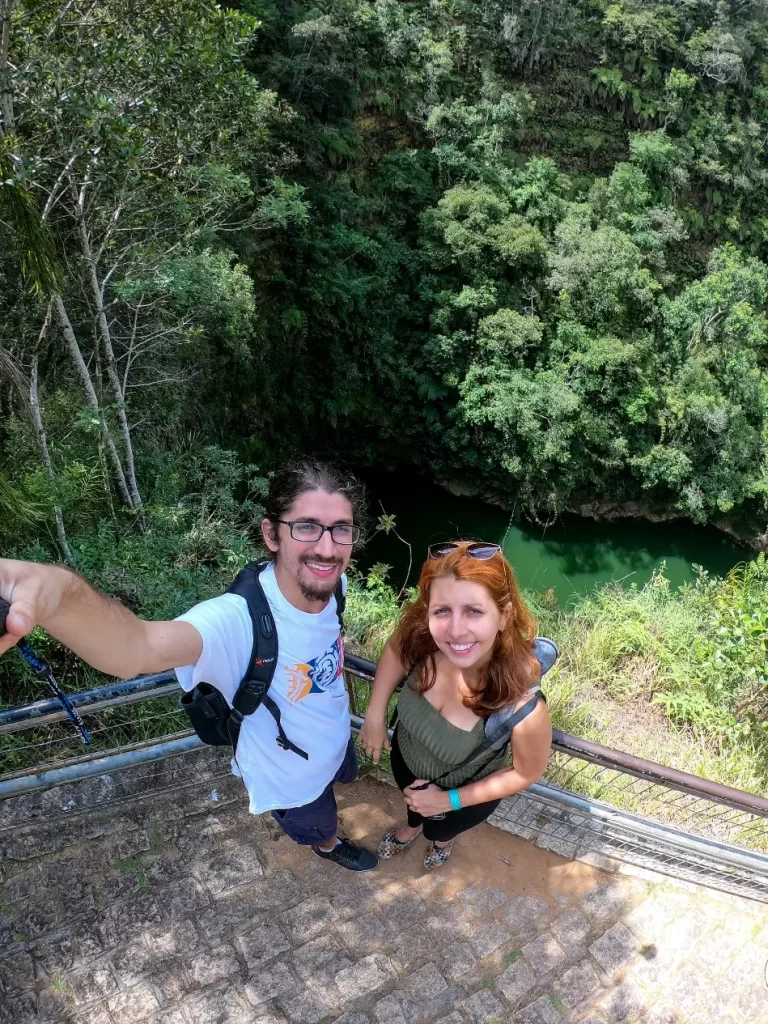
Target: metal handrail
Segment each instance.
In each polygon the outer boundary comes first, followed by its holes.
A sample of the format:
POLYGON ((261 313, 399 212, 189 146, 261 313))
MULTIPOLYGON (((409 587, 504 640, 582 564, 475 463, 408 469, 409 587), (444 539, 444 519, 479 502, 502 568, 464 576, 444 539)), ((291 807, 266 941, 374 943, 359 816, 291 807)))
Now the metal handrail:
MULTIPOLYGON (((740 790, 554 729, 552 749, 569 755, 686 793, 693 792, 719 804, 768 818, 768 798, 740 790)), ((100 687, 69 694, 69 699, 82 715, 96 714, 106 709, 176 692, 180 688, 173 670, 127 680, 122 680, 100 687)), ((0 735, 40 726, 65 719, 66 714, 55 697, 0 711, 0 735)), ((365 680, 373 680, 376 669, 375 662, 345 652, 344 669, 365 680)))
MULTIPOLYGON (((119 681, 97 688, 67 694, 70 704, 83 715, 161 695, 178 690, 178 682, 173 670, 160 673, 119 681)), ((67 715, 58 699, 52 697, 40 701, 0 711, 0 735, 63 720, 67 715)))
POLYGON ((608 768, 614 768, 632 776, 654 782, 682 792, 695 792, 713 802, 739 810, 743 810, 768 818, 768 799, 756 794, 749 793, 666 766, 580 738, 558 730, 553 730, 553 749, 608 768))

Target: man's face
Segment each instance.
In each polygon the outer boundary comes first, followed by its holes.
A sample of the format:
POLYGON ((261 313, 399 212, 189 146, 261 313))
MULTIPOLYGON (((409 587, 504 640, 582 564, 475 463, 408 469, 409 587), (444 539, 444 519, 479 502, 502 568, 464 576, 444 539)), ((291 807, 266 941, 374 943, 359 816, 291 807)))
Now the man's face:
MULTIPOLYGON (((290 527, 282 523, 273 524, 266 518, 262 524, 262 532, 268 548, 277 555, 278 566, 295 582, 306 601, 324 601, 331 596, 341 575, 348 566, 352 552, 352 546, 335 543, 329 531, 325 531, 319 540, 308 542, 292 538, 290 527)), ((320 489, 301 494, 283 517, 285 521, 318 523, 328 527, 339 524, 353 525, 353 512, 350 500, 339 494, 328 494, 320 489)))

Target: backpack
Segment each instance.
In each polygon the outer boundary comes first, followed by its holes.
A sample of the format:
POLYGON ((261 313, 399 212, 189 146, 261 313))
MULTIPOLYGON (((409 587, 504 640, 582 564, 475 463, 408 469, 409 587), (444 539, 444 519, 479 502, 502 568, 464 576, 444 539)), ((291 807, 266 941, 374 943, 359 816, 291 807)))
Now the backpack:
MULTIPOLYGON (((247 564, 226 591, 245 598, 253 627, 253 645, 248 668, 236 691, 230 708, 222 693, 210 684, 202 682, 183 695, 181 702, 196 734, 206 744, 216 746, 231 746, 235 755, 243 719, 263 705, 274 719, 277 731, 276 741, 282 748, 308 760, 308 754, 288 738, 282 726, 280 709, 268 694, 276 667, 278 652, 278 639, 274 619, 260 581, 260 574, 271 562, 266 560, 247 564)), ((334 592, 340 629, 342 629, 345 600, 340 579, 334 592)))

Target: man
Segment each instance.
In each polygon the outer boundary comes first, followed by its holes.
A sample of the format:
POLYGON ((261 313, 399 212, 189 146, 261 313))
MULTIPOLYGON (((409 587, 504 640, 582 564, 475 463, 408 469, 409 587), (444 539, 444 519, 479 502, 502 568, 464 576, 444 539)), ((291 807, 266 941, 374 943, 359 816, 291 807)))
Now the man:
MULTIPOLYGON (((364 510, 363 490, 355 478, 326 464, 307 460, 287 467, 272 478, 261 532, 273 561, 259 576, 276 625, 279 649, 276 668, 269 693, 281 712, 283 726, 289 740, 308 754, 307 760, 276 744, 276 722, 263 706, 244 719, 237 748, 236 773, 241 775, 249 795, 251 813, 271 812, 285 833, 299 844, 311 846, 317 855, 352 870, 369 870, 378 864, 375 855, 337 836, 337 818, 333 782, 352 782, 358 773, 343 676, 343 652, 334 592, 347 567, 364 510)), ((0 655, 37 624, 98 670, 124 678, 174 668, 184 690, 191 690, 202 680, 218 688, 230 704, 249 666, 254 631, 245 599, 231 592, 201 603, 171 623, 144 621, 64 567, 0 559, 0 595, 12 604, 6 624, 9 635, 0 639, 0 655)))

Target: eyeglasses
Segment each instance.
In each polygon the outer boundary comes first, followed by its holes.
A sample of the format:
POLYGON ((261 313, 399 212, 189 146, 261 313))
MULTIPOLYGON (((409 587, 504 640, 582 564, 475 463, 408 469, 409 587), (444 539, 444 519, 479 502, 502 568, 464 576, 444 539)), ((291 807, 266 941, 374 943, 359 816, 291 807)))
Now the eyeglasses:
POLYGON ((321 539, 325 532, 329 532, 334 544, 351 546, 359 540, 361 531, 359 527, 348 524, 336 524, 328 526, 312 521, 287 521, 278 518, 276 522, 289 526, 291 537, 295 540, 307 543, 315 542, 321 539))
POLYGON ((473 542, 466 545, 460 542, 443 542, 431 545, 428 550, 429 557, 435 559, 443 558, 455 551, 460 550, 469 557, 479 560, 488 560, 501 552, 501 546, 497 544, 484 542, 473 542))

